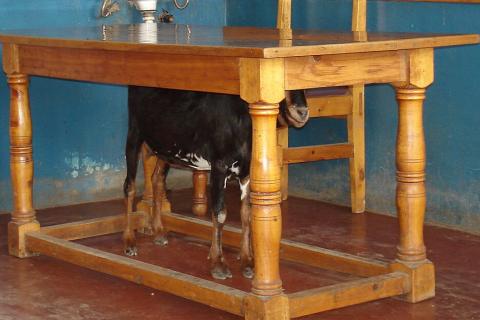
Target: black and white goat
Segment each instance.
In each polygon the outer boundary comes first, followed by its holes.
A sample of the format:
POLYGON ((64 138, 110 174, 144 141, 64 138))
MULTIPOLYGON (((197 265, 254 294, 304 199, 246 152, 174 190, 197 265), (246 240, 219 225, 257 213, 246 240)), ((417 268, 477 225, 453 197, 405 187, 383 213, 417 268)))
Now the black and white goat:
MULTIPOLYGON (((135 193, 135 180, 140 149, 144 142, 153 153, 163 161, 158 161, 153 177, 154 193, 165 192, 165 178, 169 167, 168 163, 177 164, 200 170, 210 170, 210 196, 212 204, 211 208, 214 231, 209 257, 211 261, 211 275, 217 279, 226 279, 232 276, 223 258, 221 240, 222 230, 227 214, 224 201, 224 194, 227 180, 232 177, 237 178, 242 192, 241 197, 242 240, 240 257, 243 275, 249 278, 253 277, 253 259, 250 236, 249 174, 252 138, 252 127, 248 104, 238 96, 168 89, 161 89, 130 86, 129 91, 129 112, 128 133, 126 147, 127 175, 124 186, 127 208, 127 226, 124 233, 125 254, 132 256, 137 254, 134 231, 129 222, 128 214, 132 212, 135 193)), ((309 118, 304 91, 286 91, 286 99, 280 105, 279 123, 302 127, 309 118)), ((167 245, 166 235, 161 220, 161 210, 158 203, 159 198, 158 193, 154 198, 154 215, 152 223, 155 244, 167 245)))

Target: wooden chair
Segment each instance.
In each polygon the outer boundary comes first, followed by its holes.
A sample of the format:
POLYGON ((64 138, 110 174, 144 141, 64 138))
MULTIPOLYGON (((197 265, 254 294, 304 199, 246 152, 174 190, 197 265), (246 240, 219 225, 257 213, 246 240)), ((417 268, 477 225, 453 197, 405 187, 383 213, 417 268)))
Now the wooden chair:
MULTIPOLYGON (((365 145, 364 122, 364 85, 355 85, 350 87, 338 88, 324 88, 307 91, 307 96, 310 112, 310 117, 339 117, 346 118, 348 133, 348 139, 346 143, 311 146, 292 148, 288 148, 288 128, 278 128, 278 143, 283 152, 282 173, 282 199, 288 199, 288 164, 310 162, 324 160, 349 158, 349 163, 351 194, 351 204, 352 212, 357 213, 365 212, 365 145)), ((359 41, 365 40, 366 30, 366 14, 367 8, 366 0, 353 0, 352 11, 352 30, 359 41)), ((279 0, 279 5, 277 23, 277 28, 284 30, 291 29, 291 0, 279 0)), ((289 34, 285 30, 282 34, 289 34)))
MULTIPOLYGON (((307 91, 307 98, 310 109, 310 117, 339 117, 346 118, 348 133, 348 139, 347 143, 308 146, 292 148, 288 146, 288 128, 278 128, 277 133, 278 144, 281 149, 282 185, 281 189, 283 201, 288 198, 288 164, 348 158, 349 162, 351 193, 351 204, 352 212, 357 213, 365 212, 365 146, 364 123, 364 85, 355 85, 350 87, 336 88, 321 88, 307 91)), ((193 185, 194 189, 192 211, 196 216, 205 216, 207 212, 207 191, 208 171, 193 171, 193 185)), ((278 0, 277 27, 280 31, 280 36, 287 46, 292 39, 291 20, 291 0, 278 0)), ((366 0, 353 0, 352 13, 352 29, 359 42, 366 35, 366 0)), ((151 177, 156 160, 144 153, 144 168, 145 177, 151 177)), ((145 179, 145 191, 143 199, 145 204, 150 204, 152 198, 151 183, 145 179)))

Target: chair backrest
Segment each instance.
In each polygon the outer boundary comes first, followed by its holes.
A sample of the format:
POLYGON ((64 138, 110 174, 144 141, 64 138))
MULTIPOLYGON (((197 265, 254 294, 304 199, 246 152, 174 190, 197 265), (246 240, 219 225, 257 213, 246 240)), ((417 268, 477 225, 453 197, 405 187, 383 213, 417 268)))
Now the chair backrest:
POLYGON ((353 0, 352 3, 352 31, 357 32, 359 32, 366 31, 367 17, 367 0, 353 0))
MULTIPOLYGON (((351 30, 356 32, 361 31, 366 31, 366 22, 367 4, 367 0, 352 0, 352 25, 351 30)), ((277 23, 277 29, 291 29, 291 0, 278 0, 277 23)))
POLYGON ((277 28, 280 29, 291 29, 291 0, 278 0, 277 22, 277 28))

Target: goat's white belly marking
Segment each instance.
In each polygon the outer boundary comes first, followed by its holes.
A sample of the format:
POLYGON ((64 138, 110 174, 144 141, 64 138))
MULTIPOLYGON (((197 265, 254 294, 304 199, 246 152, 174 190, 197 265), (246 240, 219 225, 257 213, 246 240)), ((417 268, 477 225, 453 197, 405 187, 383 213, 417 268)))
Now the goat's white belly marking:
POLYGON ((175 157, 184 162, 190 167, 199 170, 211 170, 211 166, 209 162, 205 159, 197 154, 191 153, 186 154, 184 158, 181 155, 181 151, 177 151, 179 152, 175 155, 175 157))
POLYGON ((201 170, 210 170, 211 168, 211 166, 209 162, 200 156, 199 156, 195 154, 187 154, 187 157, 190 158, 190 161, 195 168, 201 170))
POLYGON ((240 179, 239 178, 239 183, 241 191, 241 200, 244 200, 248 193, 249 183, 250 185, 250 179, 248 179, 243 185, 242 183, 240 179))

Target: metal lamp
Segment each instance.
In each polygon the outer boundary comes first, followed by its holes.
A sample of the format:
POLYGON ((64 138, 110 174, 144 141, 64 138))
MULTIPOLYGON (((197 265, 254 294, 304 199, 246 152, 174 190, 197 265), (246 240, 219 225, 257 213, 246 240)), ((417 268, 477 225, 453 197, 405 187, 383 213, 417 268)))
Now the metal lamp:
MULTIPOLYGON (((155 15, 157 7, 157 0, 128 0, 128 2, 141 12, 144 22, 156 22, 155 15)), ((100 17, 107 17, 120 10, 120 6, 118 2, 113 0, 103 0, 101 10, 100 17)), ((179 9, 185 9, 189 4, 190 0, 184 0, 184 4, 180 4, 178 0, 173 0, 175 7, 179 9)))
POLYGON ((134 0, 132 1, 137 10, 141 12, 144 22, 150 23, 154 23, 156 20, 155 21, 155 16, 157 5, 157 0, 134 0))

